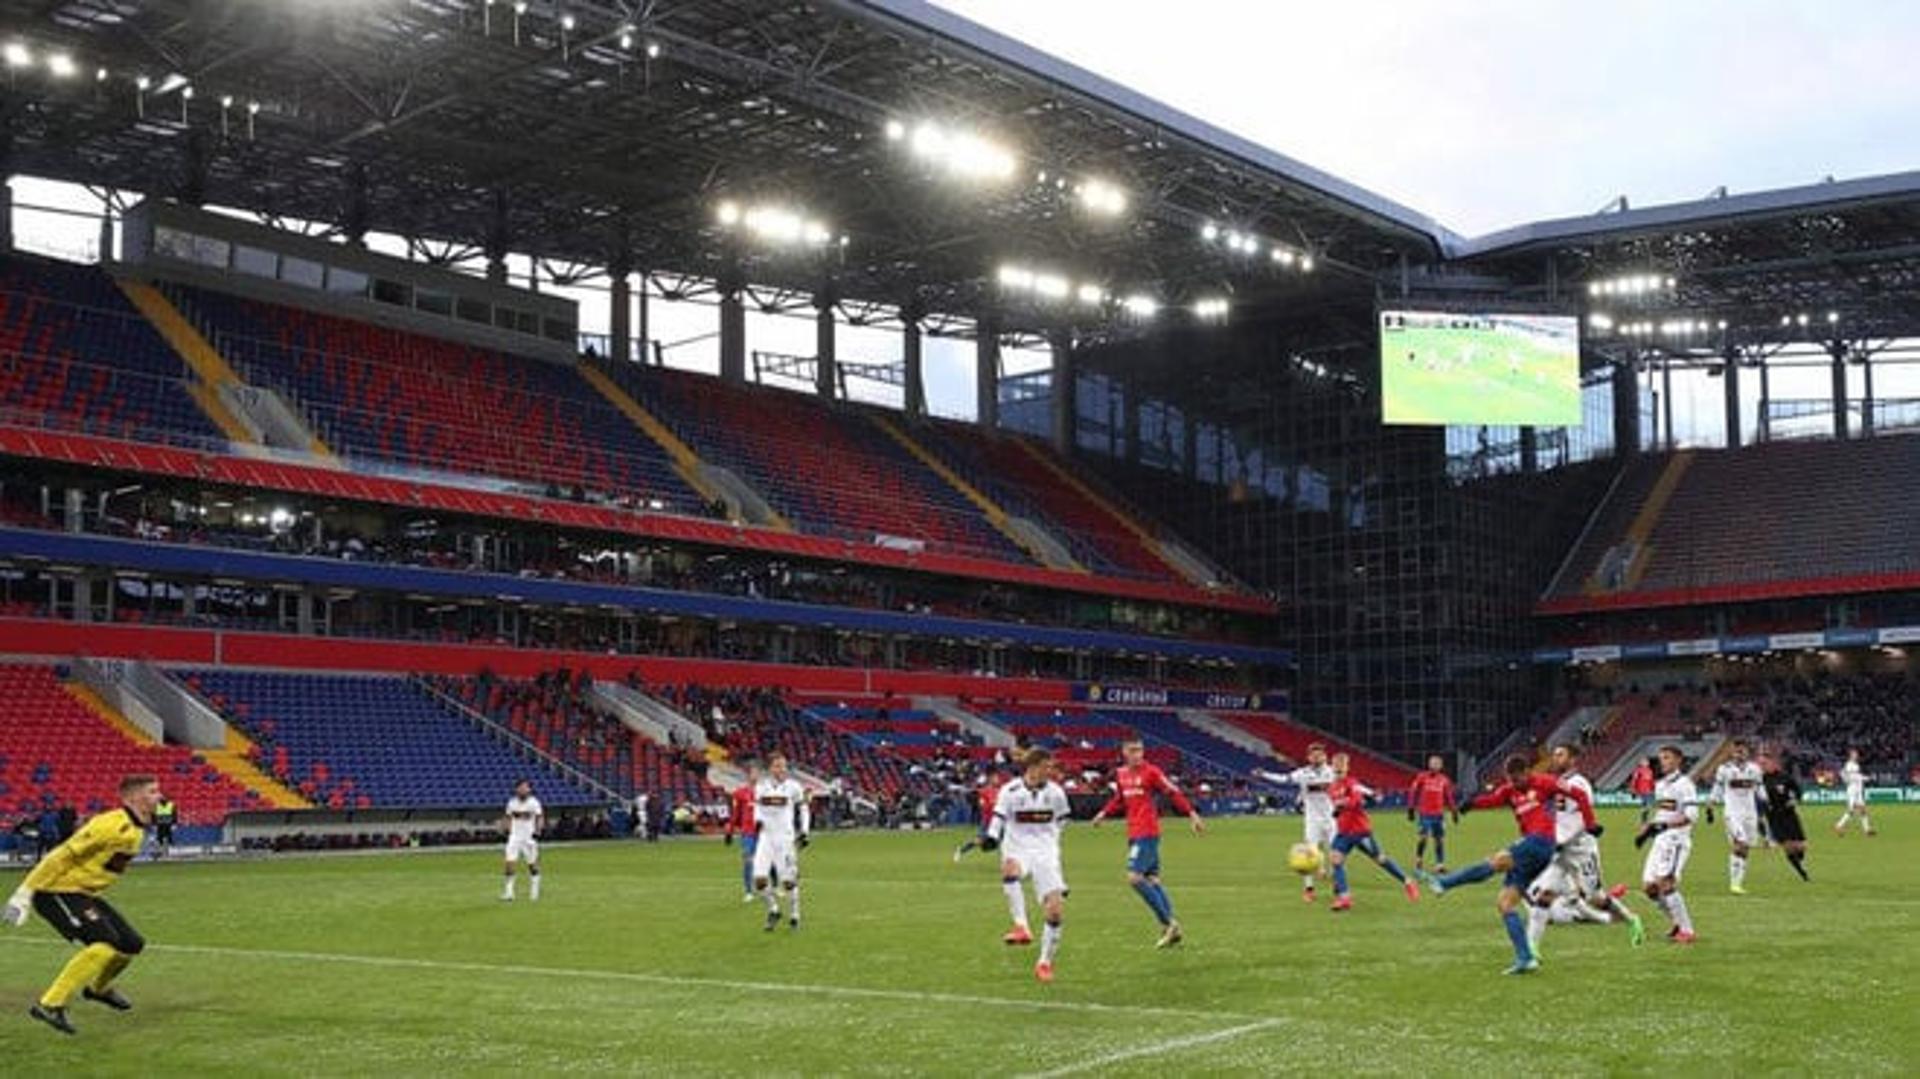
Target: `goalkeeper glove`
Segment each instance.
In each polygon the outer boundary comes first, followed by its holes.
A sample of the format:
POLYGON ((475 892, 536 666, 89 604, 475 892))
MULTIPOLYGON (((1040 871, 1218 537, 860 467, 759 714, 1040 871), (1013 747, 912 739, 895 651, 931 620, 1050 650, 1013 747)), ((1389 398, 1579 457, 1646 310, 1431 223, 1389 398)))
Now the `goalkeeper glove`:
POLYGON ((0 912, 0 921, 9 926, 23 926, 28 917, 33 892, 23 886, 14 892, 0 912))

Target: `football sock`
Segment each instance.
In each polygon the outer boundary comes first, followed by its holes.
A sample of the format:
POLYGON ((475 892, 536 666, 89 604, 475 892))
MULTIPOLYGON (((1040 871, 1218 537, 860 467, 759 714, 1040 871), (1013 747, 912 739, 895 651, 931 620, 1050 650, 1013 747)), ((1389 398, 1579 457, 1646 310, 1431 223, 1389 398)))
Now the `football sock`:
POLYGON ((514 894, 515 879, 513 874, 510 870, 504 877, 503 890, 502 892, 503 898, 511 899, 514 894))
POLYGON ((1503 914, 1502 919, 1515 952, 1516 960, 1523 963, 1532 959, 1533 955, 1529 942, 1526 926, 1518 911, 1508 911, 1503 914))
POLYGON ((1427 844, 1427 837, 1421 836, 1416 843, 1416 860, 1424 861, 1427 844))
POLYGON ((743 857, 742 864, 743 893, 753 893, 752 863, 750 858, 743 857))
POLYGON ((1791 866, 1803 881, 1810 879, 1804 866, 1804 852, 1789 852, 1786 857, 1791 866))
POLYGON ((1611 919, 1609 913, 1590 904, 1583 899, 1577 899, 1575 903, 1575 909, 1578 920, 1593 923, 1608 923, 1611 919))
POLYGON ((541 877, 536 870, 530 876, 529 888, 530 898, 536 900, 540 897, 541 885, 541 877))
POLYGON ((1333 867, 1333 874, 1334 890, 1337 895, 1346 895, 1348 891, 1348 880, 1344 859, 1333 867))
POLYGON ((1742 887, 1745 878, 1748 858, 1737 854, 1731 854, 1729 858, 1729 866, 1730 882, 1733 887, 1742 887))
POLYGON ((1682 931, 1692 933, 1693 925, 1685 900, 1679 892, 1673 892, 1668 897, 1669 910, 1675 923, 1682 931))
POLYGON ((1303 891, 1310 892, 1314 891, 1316 886, 1316 878, 1314 874, 1310 873, 1300 874, 1303 886, 1303 891))
POLYGON ((1044 924, 1039 961, 1043 963, 1051 963, 1057 954, 1063 928, 1061 924, 1050 921, 1044 924))
POLYGON ((1439 865, 1443 866, 1446 862, 1444 839, 1436 837, 1434 841, 1435 862, 1439 865))
POLYGON ((1440 879, 1441 886, 1450 889, 1462 885, 1482 881, 1491 877, 1494 871, 1490 862, 1481 861, 1458 870, 1440 879))
POLYGON ((1843 815, 1834 826, 1836 831, 1844 831, 1850 822, 1852 817, 1850 810, 1842 813, 1843 815))
POLYGON ((41 1006, 51 1008, 64 1007, 80 987, 91 982, 116 955, 116 951, 107 944, 97 943, 86 946, 68 962, 40 999, 41 1006))
POLYGON ((1170 923, 1173 918, 1173 910, 1170 898, 1163 885, 1156 881, 1152 886, 1159 905, 1159 911, 1163 924, 1170 923))
POLYGON ((1382 869, 1395 879, 1404 884, 1407 880, 1406 875, 1393 859, 1386 858, 1378 863, 1382 869))
POLYGON ((1133 887, 1161 924, 1165 925, 1171 916, 1165 906, 1164 893, 1160 892, 1157 885, 1152 882, 1143 880, 1133 887))
POLYGON ((1548 924, 1550 916, 1550 910, 1546 906, 1533 905, 1528 908, 1526 937, 1530 951, 1537 946, 1548 924))
POLYGON ((777 893, 770 883, 761 893, 767 909, 770 913, 777 915, 779 908, 777 893))
POLYGON ((801 889, 797 883, 788 890, 789 902, 789 917, 795 920, 799 919, 801 912, 801 889))
POLYGON ((132 961, 133 956, 116 950, 104 965, 91 984, 91 989, 96 993, 104 993, 132 961))
POLYGON ((1025 892, 1018 877, 1003 877, 1003 887, 1007 900, 1013 924, 1025 928, 1028 924, 1025 892))

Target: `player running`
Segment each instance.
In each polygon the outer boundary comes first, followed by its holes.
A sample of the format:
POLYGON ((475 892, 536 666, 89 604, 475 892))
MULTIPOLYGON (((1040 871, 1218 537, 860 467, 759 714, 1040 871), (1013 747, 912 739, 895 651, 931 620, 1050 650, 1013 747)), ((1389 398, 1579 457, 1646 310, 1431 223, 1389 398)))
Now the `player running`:
POLYGON ((515 863, 519 862, 525 865, 529 880, 529 899, 538 902, 541 891, 541 874, 537 838, 544 825, 543 805, 533 794, 531 780, 521 779, 515 786, 513 794, 506 805, 501 825, 507 836, 504 855, 504 881, 501 900, 512 902, 515 894, 515 863))
POLYGON ((1640 804, 1640 822, 1645 823, 1651 815, 1656 776, 1652 764, 1647 760, 1639 761, 1629 776, 1628 790, 1640 804))
POLYGON ((1696 940, 1694 926, 1685 900, 1678 888, 1691 848, 1691 828, 1698 816, 1698 791, 1685 770, 1685 756, 1677 746, 1664 746, 1656 755, 1663 773, 1655 788, 1652 819, 1640 829, 1633 842, 1637 849, 1652 841, 1643 869, 1643 883, 1646 894, 1668 916, 1672 924, 1668 937, 1674 943, 1689 944, 1696 940))
POLYGON ((741 854, 741 870, 743 889, 743 903, 752 903, 756 897, 753 886, 753 862, 758 839, 756 828, 754 806, 759 774, 756 763, 749 761, 743 764, 745 782, 730 793, 730 810, 722 841, 731 846, 738 836, 741 854))
MULTIPOLYGON (((1626 887, 1606 888, 1601 868, 1599 842, 1586 832, 1586 821, 1572 795, 1555 794, 1552 798, 1555 818, 1555 852, 1551 861, 1529 887, 1528 944, 1538 959, 1540 939, 1550 921, 1559 921, 1554 912, 1571 908, 1577 920, 1601 923, 1620 921, 1628 927, 1630 944, 1637 948, 1645 942, 1644 923, 1621 899, 1626 887)), ((1579 770, 1580 748, 1572 743, 1554 747, 1548 769, 1564 783, 1585 793, 1590 803, 1594 792, 1590 782, 1579 770)))
POLYGON ((772 932, 780 921, 780 910, 773 883, 787 894, 789 905, 789 924, 792 931, 800 928, 801 901, 798 850, 808 846, 812 814, 805 788, 789 774, 786 756, 776 750, 767 758, 768 775, 761 777, 754 786, 754 816, 756 835, 752 866, 753 889, 766 903, 765 931, 772 932))
POLYGON ((1030 878, 1045 919, 1040 955, 1034 969, 1037 980, 1050 984, 1063 927, 1064 900, 1070 892, 1062 870, 1060 835, 1072 812, 1065 790, 1052 777, 1054 760, 1048 751, 1034 747, 1022 757, 1023 776, 1004 785, 998 795, 982 849, 1002 849, 1002 881, 1013 924, 1002 942, 1011 945, 1032 944, 1022 880, 1030 878))
POLYGON ((1375 792, 1348 775, 1350 762, 1348 754, 1340 753, 1332 757, 1332 767, 1336 777, 1327 792, 1335 808, 1336 826, 1330 857, 1336 897, 1330 908, 1334 913, 1350 910, 1352 906, 1345 864, 1348 852, 1357 849, 1370 858, 1389 875, 1401 883, 1409 901, 1418 902, 1418 887, 1391 858, 1384 855, 1371 830, 1370 820, 1365 808, 1366 802, 1378 796, 1375 792))
POLYGON ((1731 758, 1716 769, 1713 785, 1708 800, 1723 805, 1724 825, 1731 850, 1729 857, 1729 891, 1737 896, 1747 894, 1744 884, 1751 847, 1757 840, 1759 828, 1759 802, 1763 796, 1763 773, 1750 758, 1750 745, 1743 739, 1735 739, 1731 744, 1731 758))
POLYGON ((1432 754, 1428 759, 1426 770, 1417 774, 1409 788, 1407 813, 1408 821, 1417 821, 1416 871, 1423 870, 1428 839, 1432 838, 1435 854, 1435 872, 1446 873, 1445 838, 1445 816, 1450 813, 1456 826, 1459 818, 1456 793, 1452 780, 1445 774, 1443 757, 1432 754))
POLYGON ((1856 748, 1849 748, 1846 761, 1841 770, 1841 777, 1846 789, 1847 809, 1834 827, 1836 836, 1844 836, 1847 827, 1853 816, 1858 816, 1863 832, 1869 837, 1876 835, 1868 811, 1865 789, 1865 776, 1860 764, 1860 751, 1856 748))
POLYGON ((30 1016, 69 1036, 77 1032, 67 1015, 67 1005, 74 993, 117 1011, 131 1010, 131 1002, 111 984, 144 948, 144 939, 100 894, 117 881, 141 850, 145 829, 161 796, 157 780, 151 775, 126 775, 119 784, 120 808, 99 813, 40 861, 0 911, 0 920, 11 927, 25 924, 29 909, 37 912, 65 939, 82 946, 29 1011, 30 1016))
POLYGON ((1122 742, 1123 765, 1116 771, 1113 796, 1090 822, 1096 828, 1110 814, 1124 807, 1127 819, 1129 883, 1142 898, 1163 928, 1156 947, 1165 948, 1180 943, 1184 937, 1180 923, 1174 918, 1170 899, 1160 881, 1159 845, 1161 836, 1159 813, 1155 800, 1156 793, 1164 794, 1175 810, 1186 815, 1196 836, 1204 834, 1204 820, 1186 796, 1155 765, 1145 760, 1144 743, 1136 737, 1122 742))
POLYGON ((1515 952, 1515 962, 1505 973, 1519 975, 1539 970, 1539 962, 1532 949, 1525 924, 1518 911, 1524 893, 1553 859, 1558 831, 1552 800, 1557 794, 1572 799, 1586 833, 1597 838, 1603 830, 1594 817, 1590 797, 1584 789, 1554 776, 1530 772, 1530 760, 1516 753, 1504 761, 1505 783, 1468 801, 1462 809, 1483 809, 1503 805, 1510 806, 1520 829, 1520 839, 1489 858, 1441 878, 1427 873, 1423 878, 1436 895, 1504 873, 1496 904, 1515 952))
POLYGON ((1811 880, 1804 866, 1806 843, 1804 828, 1798 813, 1798 805, 1803 793, 1800 783, 1784 768, 1777 754, 1768 753, 1760 758, 1766 819, 1770 834, 1782 849, 1790 865, 1803 881, 1811 880))
POLYGON ((959 845, 953 853, 953 861, 958 864, 964 856, 982 847, 999 792, 1004 783, 996 771, 980 777, 977 793, 979 824, 977 833, 959 845))
MULTIPOLYGON (((1334 809, 1328 791, 1336 776, 1328 763, 1325 745, 1317 742, 1308 746, 1308 764, 1283 774, 1255 769, 1253 775, 1273 783, 1298 786, 1304 819, 1304 841, 1319 850, 1323 856, 1318 874, 1323 878, 1328 875, 1328 859, 1323 857, 1328 853, 1335 834, 1334 809)), ((1303 889, 1303 901, 1311 903, 1316 899, 1316 873, 1300 873, 1303 889)))

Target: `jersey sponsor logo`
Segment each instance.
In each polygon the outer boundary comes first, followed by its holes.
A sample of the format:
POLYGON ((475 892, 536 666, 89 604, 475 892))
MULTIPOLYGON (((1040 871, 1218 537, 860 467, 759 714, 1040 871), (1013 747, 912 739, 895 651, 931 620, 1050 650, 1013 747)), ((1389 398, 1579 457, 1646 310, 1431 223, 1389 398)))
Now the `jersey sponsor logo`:
POLYGON ((1054 812, 1049 809, 1024 809, 1014 811, 1014 821, 1025 824, 1033 824, 1052 823, 1055 818, 1054 812))
POLYGON ((1729 785, 1735 789, 1750 789, 1756 786, 1754 781, 1747 779, 1737 779, 1731 781, 1729 785))
POLYGON ((760 796, 759 800, 759 804, 763 806, 780 807, 788 804, 788 799, 783 795, 774 795, 770 794, 760 796))

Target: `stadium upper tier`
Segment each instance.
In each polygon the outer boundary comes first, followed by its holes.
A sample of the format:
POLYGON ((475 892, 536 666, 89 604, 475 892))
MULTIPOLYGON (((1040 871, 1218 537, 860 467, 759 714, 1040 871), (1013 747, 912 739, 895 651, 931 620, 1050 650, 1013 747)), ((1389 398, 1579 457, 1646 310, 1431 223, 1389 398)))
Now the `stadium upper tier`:
POLYGON ((1889 436, 1866 440, 1771 443, 1732 451, 1686 451, 1631 463, 1601 508, 1540 606, 1544 613, 1737 601, 1796 595, 1836 594, 1913 587, 1920 570, 1920 550, 1912 543, 1920 518, 1911 508, 1909 482, 1920 465, 1920 438, 1889 436))
POLYGON ((194 400, 185 379, 188 372, 171 348, 98 269, 14 254, 0 259, 0 414, 8 421, 147 441, 209 443, 222 436, 194 400))
MULTIPOLYGON (((1271 604, 1230 590, 1195 586, 1151 548, 1156 527, 1075 478, 1046 448, 1023 438, 982 434, 953 424, 925 425, 904 436, 885 429, 869 409, 830 405, 804 395, 637 367, 613 371, 614 383, 594 382, 568 366, 197 288, 168 286, 168 294, 228 367, 247 383, 275 392, 362 484, 403 471, 407 482, 564 496, 574 505, 653 505, 680 516, 650 531, 685 532, 710 505, 712 492, 688 482, 706 463, 725 467, 798 531, 719 525, 708 530, 718 542, 849 560, 961 568, 969 576, 1204 605, 1269 610, 1271 604), (1060 542, 1090 574, 1042 565, 1002 528, 995 499, 1060 542), (637 401, 685 445, 628 417, 637 401)), ((13 255, 0 260, 0 423, 239 454, 254 452, 229 438, 236 426, 220 398, 100 269, 13 255)), ((234 478, 249 485, 301 490, 300 464, 251 462, 234 478)), ((410 507, 433 501, 417 491, 401 497, 410 507)), ((555 519, 560 511, 535 508, 531 515, 555 519)), ((314 460, 339 475, 336 461, 314 460)))

